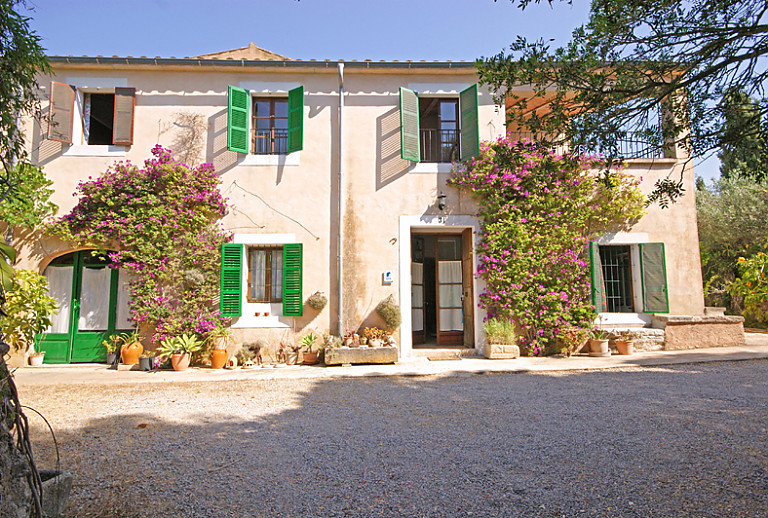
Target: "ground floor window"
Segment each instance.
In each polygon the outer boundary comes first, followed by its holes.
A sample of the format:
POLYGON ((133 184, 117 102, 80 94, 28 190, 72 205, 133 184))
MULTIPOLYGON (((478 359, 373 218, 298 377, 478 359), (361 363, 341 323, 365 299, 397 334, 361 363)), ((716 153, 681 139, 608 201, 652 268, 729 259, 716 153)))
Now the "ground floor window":
POLYGON ((248 279, 247 298, 248 302, 281 302, 283 289, 282 283, 283 271, 283 246, 276 247, 272 246, 250 246, 248 250, 248 279))
POLYGON ((599 249, 605 293, 605 299, 608 312, 634 312, 632 277, 632 265, 630 247, 626 245, 622 246, 600 246, 599 249))

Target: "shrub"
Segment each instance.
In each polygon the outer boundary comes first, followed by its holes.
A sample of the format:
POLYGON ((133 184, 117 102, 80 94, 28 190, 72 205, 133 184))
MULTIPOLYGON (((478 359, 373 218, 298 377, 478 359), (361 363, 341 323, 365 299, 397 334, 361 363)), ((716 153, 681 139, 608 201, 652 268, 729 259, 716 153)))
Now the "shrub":
POLYGON ((517 341, 517 334, 515 329, 515 325, 512 321, 496 318, 492 318, 484 322, 484 330, 489 344, 515 344, 517 341))
POLYGON ((376 306, 376 313, 382 318, 388 330, 393 330, 400 326, 401 322, 401 315, 399 306, 395 304, 393 295, 390 295, 376 306))
POLYGON ((6 294, 6 300, 5 309, 8 316, 0 316, 0 327, 6 335, 6 341, 17 351, 25 351, 35 345, 35 336, 43 331, 52 324, 51 317, 57 313, 58 307, 57 301, 48 294, 48 286, 46 278, 30 270, 16 270, 10 288, 6 294))

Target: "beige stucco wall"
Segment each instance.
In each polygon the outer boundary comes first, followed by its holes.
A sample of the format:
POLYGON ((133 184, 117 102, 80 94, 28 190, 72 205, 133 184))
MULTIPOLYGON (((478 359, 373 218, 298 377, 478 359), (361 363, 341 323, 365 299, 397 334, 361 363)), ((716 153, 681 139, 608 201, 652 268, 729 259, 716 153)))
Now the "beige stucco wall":
MULTIPOLYGON (((184 132, 178 114, 182 112, 200 114, 204 123, 204 139, 199 151, 200 160, 213 162, 222 181, 221 188, 231 207, 223 225, 238 236, 276 234, 304 244, 304 298, 316 291, 324 291, 330 302, 320 314, 305 306, 305 317, 276 319, 276 327, 237 328, 238 338, 249 342, 266 335, 274 342, 306 329, 337 331, 338 176, 340 165, 344 175, 343 275, 343 326, 347 328, 380 324, 373 308, 390 293, 401 302, 410 279, 410 266, 403 264, 410 246, 406 222, 411 226, 464 228, 476 225, 474 201, 446 186, 450 167, 427 164, 414 165, 400 158, 399 87, 449 95, 478 81, 472 68, 442 68, 413 70, 406 67, 369 70, 347 66, 344 72, 343 145, 341 163, 339 155, 339 79, 336 67, 320 63, 317 67, 285 68, 190 67, 57 65, 55 80, 72 83, 73 79, 98 78, 101 85, 121 81, 136 89, 134 144, 118 156, 75 156, 64 152, 70 146, 44 139, 46 124, 27 122, 31 159, 44 167, 56 190, 53 199, 64 215, 77 201, 72 195, 79 181, 100 175, 115 159, 141 163, 155 144, 174 149, 184 132), (302 83, 305 87, 304 149, 270 165, 245 165, 243 156, 226 150, 227 85, 270 87, 279 90, 302 83), (437 209, 437 194, 447 194, 445 212, 437 209), (394 283, 385 285, 381 278, 384 271, 394 272, 394 283)), ((683 178, 687 196, 664 211, 656 206, 631 230, 666 244, 670 307, 672 313, 702 314, 703 307, 693 192, 693 176, 689 165, 683 178)), ((21 246, 21 267, 41 270, 52 258, 67 250, 64 244, 36 236, 17 236, 16 246, 21 246)), ((503 110, 497 109, 487 91, 480 89, 480 139, 494 138, 504 133, 503 110)), ((663 162, 630 164, 630 171, 643 176, 643 192, 651 192, 654 182, 681 164, 663 162)), ((42 97, 47 99, 49 78, 41 79, 42 97)), ((405 303, 403 335, 410 334, 405 303)), ((47 103, 43 101, 42 119, 47 115, 47 103)), ((410 336, 400 337, 408 345, 410 336)))

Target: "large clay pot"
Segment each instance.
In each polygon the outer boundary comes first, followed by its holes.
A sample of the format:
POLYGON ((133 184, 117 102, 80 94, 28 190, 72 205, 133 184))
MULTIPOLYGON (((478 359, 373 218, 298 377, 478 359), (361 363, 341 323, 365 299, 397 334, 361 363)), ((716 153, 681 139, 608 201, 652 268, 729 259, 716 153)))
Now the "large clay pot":
POLYGON ((122 362, 127 365, 133 365, 139 363, 139 356, 143 351, 143 346, 138 342, 133 342, 122 345, 121 352, 122 362))
POLYGON ((608 354, 609 348, 609 342, 607 339, 603 340, 593 339, 589 339, 590 351, 591 353, 600 354, 608 354))
POLYGON ((290 349, 286 351, 286 364, 289 365, 295 365, 298 361, 298 352, 290 349))
POLYGON ((632 355, 634 351, 634 342, 632 341, 616 340, 615 343, 619 354, 624 355, 632 355))
POLYGON ((211 353, 211 368, 216 369, 222 369, 227 362, 228 357, 228 353, 226 349, 213 349, 211 353))
POLYGON ((171 362, 172 366, 175 371, 179 371, 186 370, 189 366, 191 358, 191 353, 176 353, 171 356, 171 362))
POLYGON ((315 351, 316 352, 303 352, 303 359, 302 363, 305 365, 316 365, 319 361, 319 352, 315 351))

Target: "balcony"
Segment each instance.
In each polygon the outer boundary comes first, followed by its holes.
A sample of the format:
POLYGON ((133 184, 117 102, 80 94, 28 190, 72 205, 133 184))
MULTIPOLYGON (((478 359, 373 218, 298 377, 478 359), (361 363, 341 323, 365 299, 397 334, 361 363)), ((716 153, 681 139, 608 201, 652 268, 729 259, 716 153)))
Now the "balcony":
POLYGON ((422 162, 448 163, 459 160, 459 149, 458 145, 459 141, 458 131, 454 129, 449 130, 427 129, 422 129, 420 132, 421 156, 422 162))
MULTIPOLYGON (((653 141, 644 134, 640 132, 628 133, 627 138, 617 140, 617 158, 630 159, 657 159, 673 157, 671 150, 668 151, 661 145, 660 136, 658 141, 653 141)), ((550 140, 548 135, 543 133, 538 133, 518 131, 508 132, 509 138, 513 140, 523 140, 527 139, 532 141, 547 142, 550 140)), ((598 154, 608 155, 597 147, 586 145, 577 149, 580 153, 593 155, 598 154)), ((556 152, 563 153, 570 147, 562 143, 555 146, 556 152)))
POLYGON ((280 129, 272 128, 270 129, 260 129, 254 130, 254 137, 253 154, 279 155, 287 154, 288 129, 280 129))

